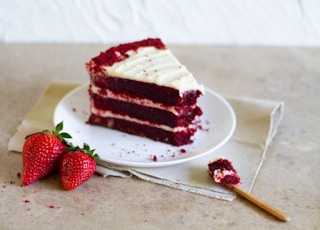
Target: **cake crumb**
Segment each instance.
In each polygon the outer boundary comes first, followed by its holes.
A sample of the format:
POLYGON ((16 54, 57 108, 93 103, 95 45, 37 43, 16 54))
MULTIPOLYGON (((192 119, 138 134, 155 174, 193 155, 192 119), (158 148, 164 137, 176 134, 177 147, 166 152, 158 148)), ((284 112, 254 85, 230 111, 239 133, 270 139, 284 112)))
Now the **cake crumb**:
POLYGON ((181 149, 178 151, 182 154, 186 153, 186 150, 182 148, 183 149, 181 149))

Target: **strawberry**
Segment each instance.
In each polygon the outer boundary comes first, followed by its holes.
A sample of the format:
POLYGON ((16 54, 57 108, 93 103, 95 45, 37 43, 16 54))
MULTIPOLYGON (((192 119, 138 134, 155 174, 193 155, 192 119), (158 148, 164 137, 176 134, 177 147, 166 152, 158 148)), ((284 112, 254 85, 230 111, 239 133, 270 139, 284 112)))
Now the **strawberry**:
POLYGON ((46 130, 32 134, 27 136, 23 146, 22 153, 23 166, 22 181, 22 185, 29 185, 37 180, 47 176, 57 169, 61 155, 68 145, 64 138, 71 138, 70 134, 64 133, 59 133, 63 128, 63 121, 57 125, 53 131, 46 130))
POLYGON ((84 144, 83 148, 75 147, 70 147, 63 155, 60 162, 60 178, 63 186, 66 190, 70 190, 74 189, 89 179, 94 173, 96 169, 96 163, 94 159, 99 156, 93 152, 95 151, 90 149, 89 145, 84 144))

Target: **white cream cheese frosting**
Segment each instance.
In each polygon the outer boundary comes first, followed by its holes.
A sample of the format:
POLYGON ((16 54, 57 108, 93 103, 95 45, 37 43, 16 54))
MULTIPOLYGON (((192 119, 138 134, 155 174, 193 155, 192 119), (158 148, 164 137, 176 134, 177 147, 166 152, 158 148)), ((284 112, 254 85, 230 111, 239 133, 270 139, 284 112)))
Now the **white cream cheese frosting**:
POLYGON ((204 87, 198 84, 192 74, 188 71, 186 67, 181 64, 169 49, 158 49, 154 47, 141 47, 136 51, 129 51, 126 53, 128 57, 121 61, 115 63, 111 66, 107 66, 103 67, 109 76, 113 76, 149 83, 154 83, 161 86, 165 86, 177 89, 180 93, 190 90, 199 90, 204 94, 204 87))

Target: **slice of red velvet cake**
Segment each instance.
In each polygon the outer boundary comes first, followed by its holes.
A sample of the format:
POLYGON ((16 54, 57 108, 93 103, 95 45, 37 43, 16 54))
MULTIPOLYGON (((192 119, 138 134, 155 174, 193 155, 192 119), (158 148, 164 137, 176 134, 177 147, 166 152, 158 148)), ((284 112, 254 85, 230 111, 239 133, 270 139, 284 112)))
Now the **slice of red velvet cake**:
POLYGON ((197 130, 196 119, 203 113, 196 103, 198 97, 202 95, 204 91, 202 86, 197 83, 193 76, 175 57, 165 46, 160 39, 147 39, 140 41, 119 45, 102 52, 98 56, 91 59, 86 65, 87 70, 90 75, 90 84, 89 88, 90 102, 90 116, 88 120, 88 124, 103 126, 132 134, 150 138, 154 140, 171 144, 175 146, 179 146, 192 143, 191 138, 197 130))

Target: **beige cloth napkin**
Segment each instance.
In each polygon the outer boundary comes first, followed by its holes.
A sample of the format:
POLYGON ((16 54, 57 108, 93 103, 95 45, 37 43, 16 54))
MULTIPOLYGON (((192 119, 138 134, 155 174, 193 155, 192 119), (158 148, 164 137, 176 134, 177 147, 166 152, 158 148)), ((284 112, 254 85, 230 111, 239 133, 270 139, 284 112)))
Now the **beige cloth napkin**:
MULTIPOLYGON (((230 140, 221 148, 212 152, 205 156, 189 162, 172 166, 153 168, 139 168, 119 166, 104 162, 99 161, 96 172, 105 177, 112 176, 116 176, 128 178, 135 176, 143 180, 211 197, 230 201, 237 197, 235 193, 224 187, 214 183, 207 173, 207 163, 218 156, 223 156, 230 160, 233 164, 241 178, 242 182, 241 187, 250 192, 264 160, 267 148, 275 134, 283 113, 283 103, 281 102, 247 98, 226 97, 236 113, 237 121, 237 126, 234 134, 230 140)), ((24 118, 16 133, 10 140, 8 146, 9 151, 14 151, 21 152, 25 136, 31 133, 45 129, 53 129, 53 113, 57 104, 63 97, 67 93, 71 90, 80 85, 80 83, 70 82, 55 82, 50 85, 34 107, 24 118)))

